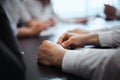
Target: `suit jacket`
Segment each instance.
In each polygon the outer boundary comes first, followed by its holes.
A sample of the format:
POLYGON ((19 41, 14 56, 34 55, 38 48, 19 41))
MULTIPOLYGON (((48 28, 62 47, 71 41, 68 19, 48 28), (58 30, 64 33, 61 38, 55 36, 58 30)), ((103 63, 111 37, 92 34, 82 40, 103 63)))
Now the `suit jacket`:
POLYGON ((0 75, 1 73, 0 79, 7 80, 7 79, 14 80, 23 80, 24 78, 25 70, 25 66, 22 58, 22 54, 20 52, 19 47, 17 43, 16 39, 12 32, 11 28, 10 23, 4 10, 0 4, 0 75))

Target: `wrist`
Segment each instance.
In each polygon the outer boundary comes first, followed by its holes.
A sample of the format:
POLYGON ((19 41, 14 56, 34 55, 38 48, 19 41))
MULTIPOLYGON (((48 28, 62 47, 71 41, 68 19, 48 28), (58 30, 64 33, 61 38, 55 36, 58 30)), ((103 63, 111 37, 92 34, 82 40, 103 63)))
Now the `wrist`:
POLYGON ((37 22, 36 20, 30 20, 26 22, 26 26, 29 27, 36 26, 37 22))
POLYGON ((31 30, 28 28, 18 28, 18 33, 17 37, 25 37, 30 35, 31 34, 31 30))
POLYGON ((95 34, 87 34, 85 40, 85 45, 94 45, 98 46, 99 44, 99 38, 97 33, 95 34))
POLYGON ((54 66, 61 67, 62 67, 62 62, 64 55, 66 51, 65 49, 60 51, 59 51, 57 55, 55 60, 54 61, 54 66))
POLYGON ((31 36, 36 36, 38 34, 37 31, 36 32, 33 28, 29 28, 28 31, 28 35, 31 36))

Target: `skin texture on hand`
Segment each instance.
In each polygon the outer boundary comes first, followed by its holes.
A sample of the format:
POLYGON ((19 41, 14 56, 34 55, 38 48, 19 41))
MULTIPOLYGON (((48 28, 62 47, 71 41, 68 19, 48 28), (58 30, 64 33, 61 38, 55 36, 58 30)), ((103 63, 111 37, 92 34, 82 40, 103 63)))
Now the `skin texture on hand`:
POLYGON ((58 43, 59 44, 65 48, 68 49, 74 48, 83 47, 87 45, 99 45, 99 41, 98 34, 82 34, 68 33, 68 32, 64 34, 59 38, 58 43))
POLYGON ((27 26, 24 28, 18 28, 18 33, 17 37, 20 37, 18 38, 23 37, 33 37, 39 35, 40 32, 45 30, 48 29, 49 24, 47 22, 43 22, 39 21, 40 22, 33 20, 29 21, 29 24, 27 24, 28 26, 27 28, 27 26))
POLYGON ((54 66, 61 67, 62 63, 63 57, 66 51, 64 48, 59 45, 46 40, 46 42, 45 40, 39 48, 38 51, 38 62, 43 64, 47 66, 54 66))
POLYGON ((48 21, 50 27, 51 26, 55 26, 56 25, 56 21, 55 21, 54 17, 50 17, 48 21))
POLYGON ((87 23, 88 21, 88 19, 86 18, 82 18, 78 19, 74 22, 77 23, 87 23))
POLYGON ((48 29, 49 25, 49 23, 47 22, 38 22, 38 24, 36 25, 40 31, 44 31, 44 30, 48 29))
POLYGON ((32 19, 26 22, 25 23, 26 28, 27 27, 31 27, 36 26, 38 22, 36 21, 38 20, 34 20, 32 19))
POLYGON ((43 26, 40 27, 39 25, 35 25, 37 26, 32 27, 18 28, 18 33, 17 37, 20 37, 18 38, 23 37, 31 37, 39 35, 40 32, 47 29, 46 27, 41 27, 43 26))
POLYGON ((49 27, 49 23, 46 21, 42 21, 32 20, 28 20, 30 21, 26 22, 26 27, 34 27, 38 26, 39 28, 40 29, 42 30, 40 31, 44 30, 49 27))

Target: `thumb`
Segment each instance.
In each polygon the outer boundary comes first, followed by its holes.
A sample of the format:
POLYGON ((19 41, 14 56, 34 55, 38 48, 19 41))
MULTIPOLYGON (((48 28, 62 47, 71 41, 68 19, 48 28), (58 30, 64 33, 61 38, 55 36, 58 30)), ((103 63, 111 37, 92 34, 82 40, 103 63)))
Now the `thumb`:
POLYGON ((67 40, 62 43, 63 48, 64 47, 65 48, 69 48, 71 44, 71 40, 69 39, 67 40))

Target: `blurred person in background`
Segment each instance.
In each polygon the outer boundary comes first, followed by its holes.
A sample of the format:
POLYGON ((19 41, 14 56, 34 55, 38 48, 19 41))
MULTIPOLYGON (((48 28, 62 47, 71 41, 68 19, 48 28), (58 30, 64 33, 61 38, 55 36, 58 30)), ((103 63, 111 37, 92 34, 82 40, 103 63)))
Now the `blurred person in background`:
POLYGON ((24 4, 29 13, 33 19, 40 21, 43 21, 48 23, 50 27, 51 26, 54 26, 56 23, 57 18, 56 15, 53 10, 52 5, 50 0, 24 0, 24 4))
POLYGON ((118 19, 119 21, 120 15, 120 11, 118 10, 117 9, 117 8, 108 4, 105 4, 104 15, 105 13, 106 19, 107 20, 113 20, 118 19))
POLYGON ((107 20, 115 20, 116 19, 116 15, 117 9, 115 7, 105 4, 104 15, 105 13, 106 19, 107 20))
MULTIPOLYGON (((7 1, 7 0, 0 0, 0 76, 1 74, 0 79, 7 80, 24 80, 25 78, 25 65, 23 60, 23 56, 19 46, 17 43, 17 41, 14 35, 13 34, 13 30, 12 32, 11 25, 12 27, 10 20, 10 16, 7 15, 10 14, 6 11, 9 10, 7 8, 9 8, 13 8, 9 5, 11 4, 8 4, 6 5, 7 1), (10 7, 5 7, 5 5, 10 7)), ((13 0, 8 0, 8 1, 13 2, 13 0)), ((16 1, 18 0, 14 0, 16 1)), ((14 16, 16 16, 15 14, 14 16)))
MULTIPOLYGON (((104 7, 105 20, 109 21, 116 20, 116 19, 119 20, 120 18, 120 11, 118 10, 116 10, 118 9, 113 6, 108 4, 105 4, 104 7)), ((76 23, 84 23, 88 22, 88 18, 90 17, 86 17, 82 18, 79 18, 74 21, 76 23)))
MULTIPOLYGON (((113 6, 105 4, 104 13, 106 17, 106 20, 111 20, 109 21, 114 20, 118 19, 119 21, 120 14, 119 10, 118 10, 113 6)), ((70 32, 80 34, 93 33, 104 32, 102 31, 106 32, 105 31, 120 30, 120 26, 114 26, 111 28, 105 28, 97 30, 88 31, 79 29, 70 30, 67 32, 70 32)))
POLYGON ((1 0, 1 3, 3 7, 4 8, 7 15, 10 21, 14 34, 18 37, 32 37, 37 35, 42 31, 46 29, 47 29, 48 25, 46 23, 44 24, 38 21, 31 18, 31 17, 25 8, 22 2, 23 1, 17 0, 3 0, 5 1, 1 0), (21 28, 21 27, 17 29, 17 24, 20 19, 22 19, 25 23, 25 27, 21 28))

